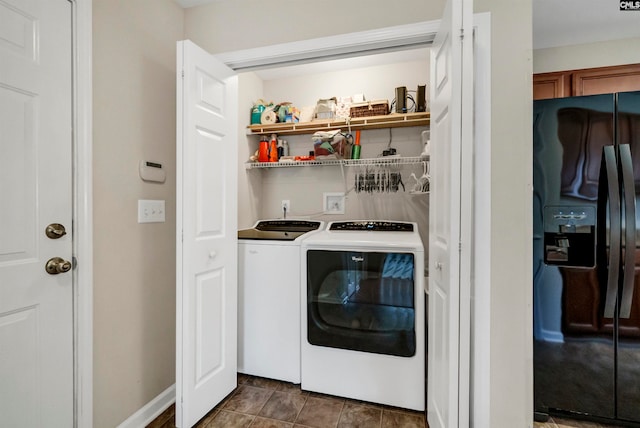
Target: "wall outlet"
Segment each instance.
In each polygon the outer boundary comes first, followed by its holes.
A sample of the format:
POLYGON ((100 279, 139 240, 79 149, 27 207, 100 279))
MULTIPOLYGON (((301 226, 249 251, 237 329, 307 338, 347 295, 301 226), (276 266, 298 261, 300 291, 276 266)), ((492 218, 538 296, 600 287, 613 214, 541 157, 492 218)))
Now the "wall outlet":
POLYGON ((290 213, 290 200, 282 200, 281 203, 281 211, 284 213, 282 214, 289 213, 290 213))
POLYGON ((331 192, 329 193, 323 193, 323 208, 324 214, 345 214, 345 194, 340 192, 338 193, 331 192))

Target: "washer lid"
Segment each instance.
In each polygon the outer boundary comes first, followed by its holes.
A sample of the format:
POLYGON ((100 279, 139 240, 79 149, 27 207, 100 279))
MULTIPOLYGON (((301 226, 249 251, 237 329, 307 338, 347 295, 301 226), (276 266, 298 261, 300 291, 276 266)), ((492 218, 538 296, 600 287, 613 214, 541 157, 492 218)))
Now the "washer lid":
POLYGON ((291 241, 295 240, 306 233, 319 229, 323 223, 319 221, 297 220, 293 219, 289 220, 285 219, 276 219, 272 220, 263 220, 256 223, 252 229, 238 230, 238 239, 264 240, 287 241, 291 241))

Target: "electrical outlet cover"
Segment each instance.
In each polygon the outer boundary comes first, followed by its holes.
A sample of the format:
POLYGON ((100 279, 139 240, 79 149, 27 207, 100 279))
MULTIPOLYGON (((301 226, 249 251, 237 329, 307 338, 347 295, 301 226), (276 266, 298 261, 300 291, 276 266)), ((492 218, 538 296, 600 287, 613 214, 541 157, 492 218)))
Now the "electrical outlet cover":
POLYGON ((345 214, 345 194, 342 192, 324 192, 323 195, 323 208, 324 214, 345 214))

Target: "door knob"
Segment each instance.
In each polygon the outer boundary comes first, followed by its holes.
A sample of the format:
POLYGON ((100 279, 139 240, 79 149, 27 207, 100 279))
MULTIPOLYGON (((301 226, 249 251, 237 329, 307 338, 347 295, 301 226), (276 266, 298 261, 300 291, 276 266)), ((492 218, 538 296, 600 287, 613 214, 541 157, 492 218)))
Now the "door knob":
POLYGON ((66 230, 64 226, 61 224, 56 223, 52 223, 47 226, 45 230, 46 236, 50 238, 51 239, 56 239, 60 238, 66 234, 66 230))
POLYGON ((72 268, 71 262, 65 260, 59 257, 53 257, 47 261, 46 266, 45 264, 45 269, 49 274, 54 275, 61 273, 67 272, 72 268))

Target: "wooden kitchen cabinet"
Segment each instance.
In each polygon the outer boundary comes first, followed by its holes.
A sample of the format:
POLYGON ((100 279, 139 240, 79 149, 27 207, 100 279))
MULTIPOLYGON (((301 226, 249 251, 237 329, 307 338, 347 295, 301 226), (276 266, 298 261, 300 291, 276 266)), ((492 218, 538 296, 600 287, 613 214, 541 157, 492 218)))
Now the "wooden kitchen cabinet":
POLYGON ((591 69, 573 71, 571 77, 571 96, 589 95, 640 90, 640 64, 633 64, 622 66, 606 67, 591 69))
POLYGON ((627 65, 563 71, 533 74, 533 100, 569 97, 570 96, 591 95, 630 91, 640 90, 640 64, 631 64, 627 65))
POLYGON ((533 74, 533 99, 536 100, 557 98, 561 98, 570 96, 570 75, 566 72, 554 72, 550 73, 533 74))

